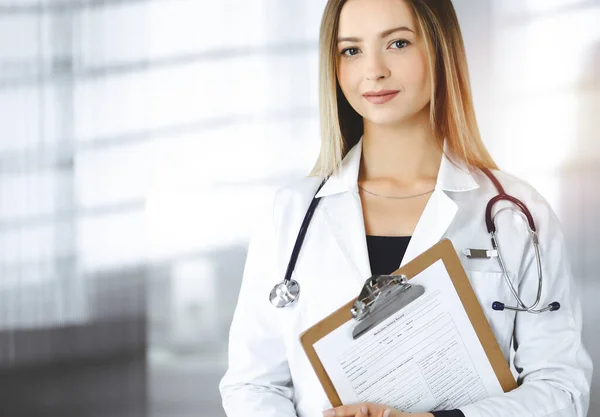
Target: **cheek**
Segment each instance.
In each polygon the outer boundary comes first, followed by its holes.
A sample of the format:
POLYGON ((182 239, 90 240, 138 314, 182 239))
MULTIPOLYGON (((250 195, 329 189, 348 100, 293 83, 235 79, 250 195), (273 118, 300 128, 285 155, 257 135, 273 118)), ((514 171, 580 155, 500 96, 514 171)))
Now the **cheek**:
POLYGON ((430 80, 429 67, 426 56, 420 56, 419 59, 416 59, 413 65, 414 71, 412 72, 413 76, 413 85, 417 87, 418 91, 423 94, 429 94, 431 86, 430 80))
POLYGON ((343 93, 347 98, 352 89, 352 75, 348 68, 344 65, 340 65, 337 73, 338 81, 343 93))

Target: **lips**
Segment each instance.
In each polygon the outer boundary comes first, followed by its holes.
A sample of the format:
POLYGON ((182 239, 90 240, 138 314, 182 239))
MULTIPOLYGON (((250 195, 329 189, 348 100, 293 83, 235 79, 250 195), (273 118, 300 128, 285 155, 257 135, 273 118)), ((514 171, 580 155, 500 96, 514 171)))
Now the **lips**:
POLYGON ((363 94, 366 100, 373 104, 382 104, 387 102, 391 100, 396 97, 399 91, 393 90, 381 90, 376 92, 370 92, 363 94))
POLYGON ((397 90, 381 90, 377 91, 373 91, 369 92, 363 94, 363 96, 368 97, 379 97, 397 93, 399 91, 397 90))

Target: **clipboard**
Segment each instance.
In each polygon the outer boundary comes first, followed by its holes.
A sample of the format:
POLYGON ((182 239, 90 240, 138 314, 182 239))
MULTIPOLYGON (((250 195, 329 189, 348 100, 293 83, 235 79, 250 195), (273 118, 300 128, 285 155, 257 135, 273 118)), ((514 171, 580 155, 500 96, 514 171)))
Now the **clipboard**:
POLYGON ((300 342, 332 406, 337 407, 342 405, 340 398, 314 348, 314 344, 350 320, 354 320, 358 323, 353 332, 354 340, 423 294, 425 289, 421 286, 409 284, 411 279, 438 261, 442 261, 489 361, 504 392, 510 391, 516 388, 517 384, 498 344, 454 248, 450 240, 444 239, 390 275, 375 276, 367 279, 359 296, 346 304, 301 334, 300 342))

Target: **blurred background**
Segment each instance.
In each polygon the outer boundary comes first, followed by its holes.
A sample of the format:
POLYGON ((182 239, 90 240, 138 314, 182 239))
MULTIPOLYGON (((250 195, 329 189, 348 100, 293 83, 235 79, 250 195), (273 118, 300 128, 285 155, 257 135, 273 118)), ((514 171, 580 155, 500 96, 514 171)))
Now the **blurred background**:
MULTIPOLYGON (((27 416, 154 417, 223 416, 217 385, 226 368, 227 338, 253 222, 276 189, 308 173, 318 153, 317 63, 318 27, 326 0, 0 0, 0 367, 0 415, 14 417, 27 416)), ((547 198, 562 222, 584 309, 584 341, 596 364, 600 361, 598 322, 600 205, 600 0, 454 0, 466 44, 478 118, 484 141, 502 169, 526 179, 547 198)), ((600 415, 600 373, 595 372, 590 416, 600 415)))

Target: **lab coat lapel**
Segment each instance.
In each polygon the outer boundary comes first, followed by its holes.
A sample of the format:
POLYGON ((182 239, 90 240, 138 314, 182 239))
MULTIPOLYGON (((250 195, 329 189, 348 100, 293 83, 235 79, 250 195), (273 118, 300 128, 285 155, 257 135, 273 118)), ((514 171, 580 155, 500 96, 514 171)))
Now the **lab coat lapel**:
POLYGON ((362 149, 362 140, 350 150, 342 162, 340 170, 329 178, 316 197, 323 197, 322 206, 326 221, 332 234, 346 259, 356 273, 355 277, 361 285, 371 274, 361 202, 358 194, 357 181, 362 149))
POLYGON ((426 206, 418 222, 401 264, 404 265, 437 243, 445 234, 452 222, 458 210, 458 205, 450 196, 454 193, 469 191, 479 187, 467 166, 456 158, 453 158, 446 141, 444 144, 444 152, 442 156, 435 189, 426 206))
MULTIPOLYGON (((351 149, 344 159, 339 172, 330 177, 316 197, 325 197, 322 203, 328 225, 340 248, 349 262, 357 272, 357 278, 363 283, 371 274, 362 209, 357 184, 362 148, 362 140, 351 149)), ((407 263, 442 239, 457 213, 458 206, 448 194, 451 193, 468 191, 479 187, 466 166, 453 157, 450 161, 451 155, 445 143, 435 190, 428 202, 418 222, 401 264, 407 263)))
POLYGON ((324 210, 326 217, 326 221, 330 229, 333 236, 348 262, 356 273, 355 278, 362 284, 371 274, 362 209, 360 200, 358 195, 351 192, 328 197, 324 202, 324 210))
POLYGON ((401 263, 402 266, 437 243, 443 236, 454 218, 457 211, 457 204, 440 189, 436 187, 427 204, 418 222, 401 263))

